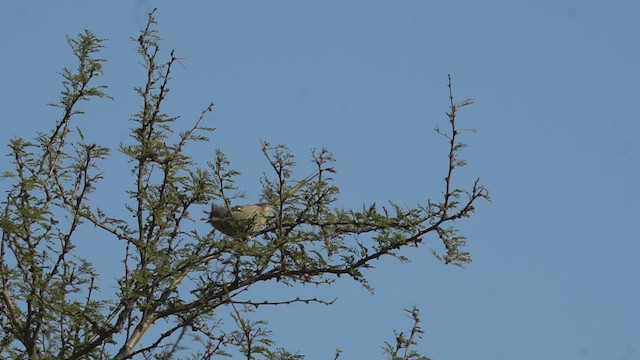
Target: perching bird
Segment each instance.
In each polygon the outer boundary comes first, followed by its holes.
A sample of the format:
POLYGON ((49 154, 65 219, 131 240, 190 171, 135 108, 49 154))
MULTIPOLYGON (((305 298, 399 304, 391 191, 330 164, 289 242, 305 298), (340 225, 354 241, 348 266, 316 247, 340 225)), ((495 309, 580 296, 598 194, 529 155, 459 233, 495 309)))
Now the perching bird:
MULTIPOLYGON (((272 206, 266 203, 259 203, 257 204, 249 204, 230 206, 230 207, 213 204, 210 213, 209 223, 217 230, 226 235, 233 237, 253 235, 259 232, 265 225, 270 214, 273 210, 272 206)), ((299 182, 299 183, 287 193, 292 195, 303 187, 309 181, 320 173, 320 170, 299 182)), ((332 172, 336 172, 333 168, 321 169, 332 172)))
POLYGON ((229 207, 212 204, 209 222, 211 223, 214 228, 226 235, 234 237, 245 234, 251 235, 259 232, 266 223, 267 219, 273 208, 269 204, 263 203, 257 204, 248 204, 229 207))

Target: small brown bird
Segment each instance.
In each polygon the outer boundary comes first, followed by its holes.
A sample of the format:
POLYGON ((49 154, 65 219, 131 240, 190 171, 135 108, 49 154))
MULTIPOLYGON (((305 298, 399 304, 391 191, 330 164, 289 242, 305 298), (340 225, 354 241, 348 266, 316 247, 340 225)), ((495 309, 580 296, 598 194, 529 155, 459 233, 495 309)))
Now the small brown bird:
MULTIPOLYGON (((224 234, 235 238, 254 235, 262 230, 270 214, 273 210, 272 206, 266 203, 260 203, 256 204, 248 204, 231 206, 229 207, 212 204, 209 220, 209 223, 217 230, 224 234)), ((308 182, 320 173, 320 170, 302 180, 287 193, 292 195, 299 190, 308 182)), ((334 168, 321 169, 330 172, 335 172, 334 168)))
POLYGON ((269 215, 273 209, 269 204, 263 203, 253 204, 238 205, 230 207, 216 205, 212 205, 209 221, 214 228, 226 235, 236 237, 247 235, 252 235, 260 231, 265 224, 269 215))

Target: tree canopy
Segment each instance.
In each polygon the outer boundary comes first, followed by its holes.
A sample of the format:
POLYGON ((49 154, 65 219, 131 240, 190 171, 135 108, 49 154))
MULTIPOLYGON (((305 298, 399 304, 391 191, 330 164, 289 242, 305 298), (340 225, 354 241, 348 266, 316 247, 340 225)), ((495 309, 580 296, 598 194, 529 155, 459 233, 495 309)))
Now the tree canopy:
MULTIPOLYGON (((238 227, 233 233, 217 231, 205 223, 213 202, 232 211, 244 193, 233 182, 238 174, 221 149, 216 151, 209 162, 200 165, 187 150, 188 143, 207 142, 214 128, 206 125, 207 114, 213 110, 213 104, 206 105, 198 118, 185 126, 184 120, 165 112, 163 105, 168 95, 173 68, 180 59, 173 52, 163 53, 153 11, 144 29, 134 39, 147 80, 135 89, 142 104, 132 116, 131 138, 117 149, 127 157, 133 184, 121 200, 127 211, 123 214, 110 213, 92 203, 91 196, 104 176, 99 163, 110 155, 112 150, 87 138, 73 121, 83 114, 81 102, 108 97, 107 86, 99 83, 105 60, 99 57, 105 42, 88 30, 67 39, 78 65, 62 71, 62 89, 59 102, 52 104, 61 112, 51 131, 38 133, 32 140, 17 138, 10 140, 11 170, 1 175, 6 192, 1 208, 0 279, 0 356, 15 359, 81 359, 182 358, 205 359, 239 352, 247 359, 298 359, 303 357, 274 346, 267 323, 247 319, 246 314, 267 305, 317 302, 331 304, 332 298, 251 299, 251 287, 263 283, 327 285, 344 275, 369 289, 365 272, 377 258, 394 257, 405 260, 397 251, 407 247, 424 247, 429 237, 440 241, 433 255, 443 263, 463 266, 471 259, 454 221, 472 216, 478 200, 489 199, 488 191, 477 180, 466 187, 457 187, 453 180, 457 169, 465 164, 459 153, 465 148, 457 122, 458 110, 473 103, 471 99, 455 102, 450 75, 447 129, 436 129, 448 146, 448 165, 444 172, 442 197, 413 207, 389 204, 364 203, 354 210, 334 206, 340 192, 331 175, 339 170, 329 149, 316 149, 311 152, 317 175, 299 183, 292 176, 297 161, 286 145, 262 142, 262 151, 272 171, 262 176, 264 202, 270 209, 260 226, 238 227), (78 228, 89 224, 110 237, 116 246, 120 269, 115 293, 107 293, 100 286, 102 280, 89 259, 76 251, 78 228)), ((409 334, 399 333, 383 347, 390 359, 427 359, 410 348, 422 332, 417 308, 407 310, 414 324, 409 334)))

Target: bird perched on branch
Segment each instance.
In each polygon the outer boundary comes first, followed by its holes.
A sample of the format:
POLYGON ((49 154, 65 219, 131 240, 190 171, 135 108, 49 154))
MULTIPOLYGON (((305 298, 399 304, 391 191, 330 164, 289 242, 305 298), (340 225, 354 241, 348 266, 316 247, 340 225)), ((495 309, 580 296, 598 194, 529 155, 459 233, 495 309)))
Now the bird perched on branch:
POLYGON ((212 204, 209 223, 217 230, 226 235, 234 237, 245 234, 254 234, 260 231, 265 224, 269 215, 272 211, 273 207, 266 203, 259 203, 257 204, 250 204, 238 205, 229 207, 212 204))
MULTIPOLYGON (((235 237, 257 234, 265 225, 270 214, 274 209, 269 203, 258 203, 256 204, 249 204, 230 206, 224 206, 213 204, 210 212, 209 223, 217 230, 228 236, 235 237)), ((326 168, 314 173, 301 181, 286 194, 293 195, 312 179, 317 176, 323 171, 335 172, 335 168, 326 168)))

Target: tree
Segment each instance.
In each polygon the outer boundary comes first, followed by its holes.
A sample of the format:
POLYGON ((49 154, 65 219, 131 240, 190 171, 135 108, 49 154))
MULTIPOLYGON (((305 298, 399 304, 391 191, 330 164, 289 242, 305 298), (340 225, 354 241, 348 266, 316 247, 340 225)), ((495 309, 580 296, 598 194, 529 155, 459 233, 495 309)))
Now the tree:
MULTIPOLYGON (((90 141, 71 123, 82 114, 81 102, 96 98, 108 98, 105 85, 95 85, 102 74, 103 59, 98 57, 104 41, 86 30, 68 41, 78 63, 76 70, 64 69, 60 101, 54 104, 62 113, 50 133, 40 133, 31 141, 19 138, 10 141, 11 170, 2 175, 3 183, 8 186, 0 217, 1 240, 0 249, 0 356, 15 359, 129 359, 137 357, 164 359, 187 356, 181 351, 188 341, 190 358, 205 359, 240 351, 246 359, 299 359, 303 356, 274 347, 266 322, 248 320, 246 314, 267 305, 333 301, 317 298, 297 298, 255 301, 246 296, 254 285, 267 282, 325 285, 344 275, 369 288, 364 272, 376 258, 393 257, 406 260, 396 252, 402 248, 424 246, 428 235, 433 234, 444 244, 444 252, 432 251, 443 263, 462 266, 470 261, 465 239, 452 223, 473 214, 477 200, 490 198, 477 179, 468 189, 454 187, 452 179, 456 169, 466 164, 459 154, 464 147, 456 122, 458 109, 473 103, 470 99, 455 104, 449 76, 448 131, 435 130, 448 141, 448 160, 442 198, 410 209, 391 202, 387 205, 365 204, 358 210, 331 208, 340 191, 331 178, 333 157, 327 149, 312 151, 311 157, 317 167, 318 175, 303 182, 293 182, 294 156, 285 145, 262 144, 262 151, 274 173, 263 175, 263 197, 272 210, 262 227, 243 227, 255 232, 229 236, 214 230, 203 231, 199 217, 214 201, 230 209, 243 193, 233 184, 237 173, 220 149, 206 166, 198 165, 184 148, 192 142, 209 142, 207 135, 215 130, 203 124, 213 105, 206 106, 198 118, 183 131, 176 132, 178 118, 164 112, 162 106, 168 94, 171 71, 178 59, 171 50, 167 60, 163 60, 153 11, 145 27, 134 40, 146 73, 146 82, 136 90, 143 104, 133 116, 132 141, 118 148, 130 160, 133 185, 125 202, 128 215, 108 214, 89 200, 103 176, 98 163, 110 155, 109 148, 90 141), (115 295, 100 291, 100 279, 90 260, 75 252, 78 229, 89 224, 111 236, 116 249, 122 249, 121 270, 115 295)), ((396 332, 396 344, 384 347, 391 359, 420 359, 420 355, 410 349, 421 332, 417 309, 408 311, 415 322, 408 339, 396 332)))

